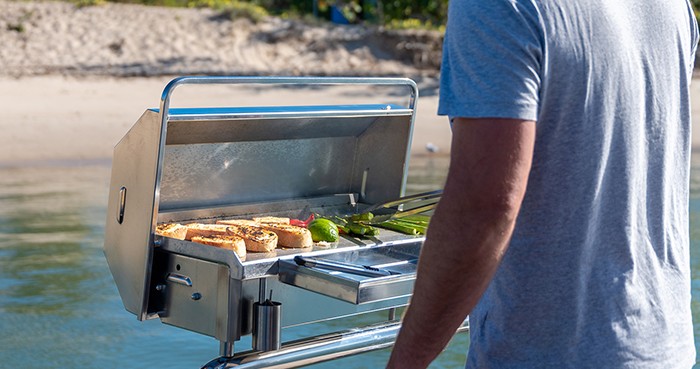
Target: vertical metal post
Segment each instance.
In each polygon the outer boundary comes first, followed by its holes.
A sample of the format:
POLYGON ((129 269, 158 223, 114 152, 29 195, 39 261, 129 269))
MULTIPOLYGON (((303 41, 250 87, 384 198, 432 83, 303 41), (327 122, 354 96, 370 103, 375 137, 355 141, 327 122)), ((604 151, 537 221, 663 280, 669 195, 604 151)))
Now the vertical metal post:
POLYGON ((220 356, 225 357, 233 357, 234 355, 234 343, 232 342, 224 341, 220 341, 220 356))
POLYGON ((267 291, 267 287, 266 278, 262 277, 264 278, 260 278, 259 287, 259 300, 257 300, 261 303, 265 301, 266 299, 267 291))
POLYGON ((279 350, 281 346, 281 303, 272 301, 272 294, 266 299, 266 278, 261 278, 259 288, 259 302, 253 303, 254 314, 253 319, 252 346, 255 351, 270 351, 279 350))
POLYGON ((391 321, 396 320, 396 308, 391 308, 389 309, 389 313, 388 320, 391 321))

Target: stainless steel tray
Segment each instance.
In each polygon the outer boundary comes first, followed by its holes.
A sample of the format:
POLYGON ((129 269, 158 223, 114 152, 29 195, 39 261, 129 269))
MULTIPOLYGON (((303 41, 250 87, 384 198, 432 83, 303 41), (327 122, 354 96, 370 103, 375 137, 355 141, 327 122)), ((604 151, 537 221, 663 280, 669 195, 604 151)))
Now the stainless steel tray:
POLYGON ((405 242, 379 248, 357 249, 325 255, 323 260, 351 265, 361 265, 386 270, 396 274, 388 276, 376 277, 369 277, 348 273, 298 265, 295 261, 288 259, 279 261, 279 280, 284 283, 299 287, 354 304, 362 304, 411 295, 416 275, 417 262, 422 242, 422 237, 419 241, 405 242))

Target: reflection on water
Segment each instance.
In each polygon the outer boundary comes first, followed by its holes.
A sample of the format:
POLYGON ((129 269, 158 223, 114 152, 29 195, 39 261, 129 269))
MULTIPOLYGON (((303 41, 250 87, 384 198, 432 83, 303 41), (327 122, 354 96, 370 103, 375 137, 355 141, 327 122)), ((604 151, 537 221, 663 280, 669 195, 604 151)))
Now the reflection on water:
MULTIPOLYGON (((124 310, 102 252, 107 190, 110 167, 96 165, 82 167, 0 168, 0 302, 0 366, 10 368, 150 368, 156 366, 170 368, 196 368, 218 355, 218 344, 214 339, 165 325, 156 320, 140 322, 124 310)), ((700 155, 693 158, 690 207, 691 223, 691 259, 693 274, 693 308, 697 343, 700 320, 700 155)), ((442 187, 448 160, 443 157, 412 158, 407 193, 433 190, 442 187)), ((386 311, 293 328, 283 330, 283 340, 289 340, 374 323, 386 319, 386 311)), ((384 350, 312 366, 316 368, 380 368, 386 361, 390 351, 384 350)), ((467 334, 459 334, 431 368, 458 368, 463 366, 468 339, 467 334)), ((237 351, 250 347, 250 337, 236 344, 237 351)))
POLYGON ((2 283, 0 308, 3 313, 10 313, 39 315, 52 314, 63 317, 72 316, 85 304, 89 302, 89 296, 85 292, 99 287, 99 283, 104 283, 101 256, 94 245, 99 244, 103 226, 95 219, 101 215, 103 200, 89 196, 95 191, 85 186, 86 182, 81 176, 86 175, 85 171, 73 169, 59 170, 4 170, 0 179, 0 232, 3 236, 0 240, 0 279, 2 283))
POLYGON ((155 322, 140 323, 124 310, 102 252, 107 193, 110 170, 108 166, 73 167, 0 168, 0 298, 0 366, 28 368, 81 368, 104 367, 143 368, 162 363, 176 367, 197 367, 217 353, 216 342, 191 334, 177 335, 174 329, 155 322), (177 359, 164 357, 176 351, 181 352, 196 351, 198 355, 184 355, 177 359), (159 351, 159 355, 150 356, 150 351, 159 351))

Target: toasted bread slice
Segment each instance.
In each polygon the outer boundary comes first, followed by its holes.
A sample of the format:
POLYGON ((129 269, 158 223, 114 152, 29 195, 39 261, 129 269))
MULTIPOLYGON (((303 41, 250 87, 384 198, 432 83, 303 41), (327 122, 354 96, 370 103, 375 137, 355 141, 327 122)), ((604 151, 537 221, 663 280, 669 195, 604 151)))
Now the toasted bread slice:
POLYGON ((278 243, 278 237, 275 233, 254 225, 226 225, 227 234, 237 236, 243 238, 245 242, 247 251, 258 252, 268 252, 275 249, 278 243))
POLYGON ((200 236, 196 236, 192 237, 191 241, 198 243, 217 247, 231 250, 237 254, 240 259, 244 260, 246 256, 246 246, 244 240, 240 237, 228 235, 221 236, 217 235, 205 237, 200 236))
POLYGON ((191 240, 194 236, 206 237, 217 236, 222 236, 227 234, 225 225, 217 224, 212 224, 192 223, 190 224, 186 224, 187 229, 187 233, 185 237, 186 240, 191 240))
POLYGON ((286 217, 278 217, 269 216, 265 217, 255 217, 252 219, 256 222, 261 223, 284 224, 290 224, 290 218, 286 217))
POLYGON ((216 223, 220 225, 228 225, 247 226, 257 226, 261 225, 257 222, 253 220, 243 219, 230 219, 228 220, 218 220, 216 223))
POLYGON ((313 244, 311 233, 308 229, 301 227, 290 225, 289 224, 261 223, 260 227, 273 232, 278 236, 278 244, 281 246, 291 248, 302 248, 311 247, 313 244))
POLYGON ((176 223, 166 223, 164 224, 157 225, 156 230, 156 234, 163 236, 177 239, 184 240, 186 236, 188 230, 186 226, 176 223))

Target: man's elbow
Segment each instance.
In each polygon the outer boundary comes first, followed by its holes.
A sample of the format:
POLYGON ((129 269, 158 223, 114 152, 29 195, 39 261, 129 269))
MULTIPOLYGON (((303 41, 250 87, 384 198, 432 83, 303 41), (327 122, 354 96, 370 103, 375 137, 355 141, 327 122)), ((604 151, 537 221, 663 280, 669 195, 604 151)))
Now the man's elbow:
POLYGON ((495 221, 514 222, 519 212, 523 198, 523 194, 519 192, 511 192, 488 195, 483 194, 474 196, 470 199, 466 201, 465 209, 471 213, 478 215, 484 219, 489 219, 495 221))

